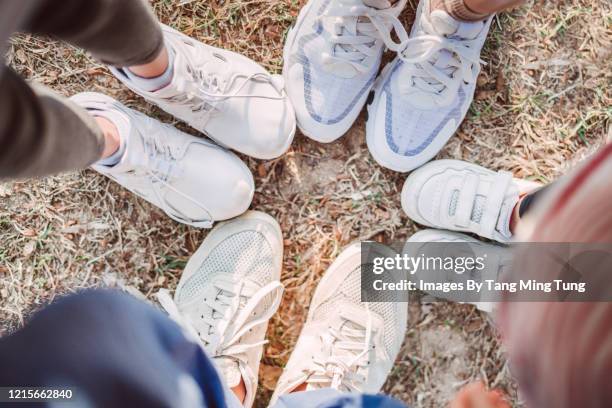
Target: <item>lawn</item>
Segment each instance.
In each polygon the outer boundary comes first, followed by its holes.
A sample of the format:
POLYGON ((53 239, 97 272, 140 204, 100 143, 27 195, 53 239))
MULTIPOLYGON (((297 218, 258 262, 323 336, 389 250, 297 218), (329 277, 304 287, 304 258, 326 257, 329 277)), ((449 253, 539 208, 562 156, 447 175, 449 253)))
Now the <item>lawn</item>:
MULTIPOLYGON (((531 1, 525 6, 495 18, 482 58, 484 63, 474 102, 462 127, 438 157, 467 160, 495 170, 509 170, 519 177, 544 182, 554 180, 610 138, 612 63, 612 5, 608 1, 577 0, 573 1, 531 1)), ((0 184, 0 332, 10 333, 26 321, 30 313, 63 294, 93 286, 115 286, 151 297, 161 288, 174 288, 188 259, 208 232, 177 224, 158 210, 92 170, 39 179, 0 184)), ((252 208, 272 214, 281 224, 285 241, 283 281, 287 289, 280 310, 270 324, 261 373, 259 406, 264 406, 295 343, 316 283, 344 246, 366 238, 388 243, 405 239, 419 228, 402 213, 399 194, 406 176, 380 168, 369 155, 366 145, 363 114, 348 134, 333 144, 323 145, 298 135, 287 155, 267 162, 244 158, 255 175, 257 188, 252 208)), ((495 329, 488 317, 470 306, 415 301, 410 304, 410 323, 404 347, 384 390, 415 407, 442 407, 463 384, 478 379, 505 390, 517 407, 521 403, 495 329)), ((152 2, 160 20, 204 42, 236 51, 255 59, 272 72, 281 72, 283 39, 305 1, 275 0, 187 1, 167 0, 152 2)), ((44 38, 20 34, 10 48, 7 62, 25 77, 44 84, 67 96, 85 90, 107 93, 134 108, 197 134, 120 85, 106 68, 81 50, 44 38)), ((410 27, 418 0, 410 1, 402 19, 410 27)))

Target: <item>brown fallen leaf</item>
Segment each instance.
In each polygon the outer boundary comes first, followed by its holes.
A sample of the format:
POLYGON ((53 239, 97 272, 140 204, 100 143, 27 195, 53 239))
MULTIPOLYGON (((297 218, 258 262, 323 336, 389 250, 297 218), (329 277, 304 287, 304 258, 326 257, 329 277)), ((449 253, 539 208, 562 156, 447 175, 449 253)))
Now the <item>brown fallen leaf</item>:
POLYGON ((265 388, 270 391, 274 391, 279 378, 283 371, 282 367, 273 366, 262 364, 260 368, 260 376, 261 382, 264 387, 265 388))
POLYGON ((505 88, 505 77, 503 72, 504 71, 500 69, 497 76, 496 81, 496 91, 498 92, 502 92, 505 88))
POLYGON ((266 176, 267 172, 266 167, 264 163, 260 163, 257 168, 258 175, 260 178, 264 178, 266 176))
POLYGON ((32 229, 29 228, 22 231, 22 235, 26 237, 34 237, 38 235, 36 231, 33 229, 32 229))
POLYGON ((496 93, 496 91, 490 90, 485 90, 481 91, 477 91, 475 98, 477 100, 482 100, 487 99, 495 95, 496 93))

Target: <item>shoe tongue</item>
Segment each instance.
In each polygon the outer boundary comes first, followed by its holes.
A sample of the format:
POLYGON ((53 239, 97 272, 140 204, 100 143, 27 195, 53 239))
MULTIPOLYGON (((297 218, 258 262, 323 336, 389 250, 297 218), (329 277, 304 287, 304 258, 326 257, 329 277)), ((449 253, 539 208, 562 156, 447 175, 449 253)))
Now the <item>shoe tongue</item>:
POLYGON ((484 26, 483 21, 473 22, 462 22, 455 19, 443 10, 434 10, 430 15, 429 19, 433 29, 437 34, 449 37, 457 37, 463 39, 475 39, 481 32, 484 26))
POLYGON ((226 382, 227 386, 231 388, 239 385, 242 377, 238 362, 228 357, 216 357, 215 361, 222 375, 226 382))
MULTIPOLYGON (((380 10, 389 9, 395 6, 398 0, 341 0, 342 5, 359 6, 365 5, 380 10)), ((329 71, 342 78, 352 78, 359 73, 351 64, 342 62, 336 62, 326 65, 326 67, 329 71)), ((358 23, 370 23, 370 20, 366 17, 360 17, 354 21, 353 30, 356 30, 358 23)), ((350 45, 337 45, 346 51, 349 52, 354 48, 350 45)), ((337 35, 343 34, 342 32, 338 32, 337 35)))
MULTIPOLYGON (((188 71, 188 67, 189 61, 181 54, 181 50, 175 51, 174 64, 174 74, 169 84, 162 88, 155 91, 155 96, 163 98, 170 98, 185 92, 187 88, 187 85, 194 82, 194 74, 188 71)), ((221 78, 227 75, 229 67, 228 62, 224 60, 216 54, 212 54, 207 57, 204 63, 198 67, 204 73, 213 77, 221 78)), ((199 81, 204 88, 204 81, 199 81)))
POLYGON ((121 173, 133 170, 136 166, 145 165, 147 161, 144 152, 144 144, 142 139, 138 134, 138 128, 135 129, 134 121, 126 115, 120 112, 105 110, 96 110, 93 115, 105 117, 115 124, 121 136, 122 142, 124 145, 124 152, 118 163, 110 167, 103 166, 106 172, 121 173))

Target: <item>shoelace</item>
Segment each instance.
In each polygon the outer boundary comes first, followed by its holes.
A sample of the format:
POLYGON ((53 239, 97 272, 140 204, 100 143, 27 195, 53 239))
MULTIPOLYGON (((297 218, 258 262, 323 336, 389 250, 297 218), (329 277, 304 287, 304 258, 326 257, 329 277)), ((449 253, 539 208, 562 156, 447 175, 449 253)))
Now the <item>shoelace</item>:
MULTIPOLYGON (((167 99, 173 102, 188 106, 195 112, 202 113, 200 120, 205 123, 213 113, 221 109, 219 105, 224 101, 233 98, 257 98, 279 100, 286 98, 284 87, 279 84, 275 77, 267 73, 256 73, 248 75, 237 73, 232 74, 228 77, 224 78, 206 71, 203 63, 196 61, 197 57, 191 54, 195 52, 179 40, 171 42, 174 47, 181 48, 180 54, 185 61, 190 78, 178 78, 176 85, 180 94, 167 99), (268 82, 278 94, 277 96, 241 92, 251 81, 268 82)), ((208 58, 218 58, 213 55, 208 58)), ((231 71, 230 66, 226 71, 231 71)), ((228 64, 228 61, 223 61, 228 64)))
POLYGON ((366 379, 364 375, 359 374, 359 370, 369 365, 369 361, 364 361, 373 348, 372 343, 373 330, 371 313, 366 304, 366 320, 365 324, 355 317, 342 315, 345 324, 340 330, 332 329, 327 333, 321 335, 322 343, 332 350, 331 355, 325 359, 313 359, 310 367, 304 370, 305 377, 303 382, 314 385, 352 392, 361 392, 366 379), (347 327, 346 323, 350 323, 360 327, 359 329, 347 327), (339 355, 339 352, 347 352, 353 355, 351 359, 346 355, 339 355))
POLYGON ((480 64, 484 64, 480 57, 478 38, 472 39, 453 38, 435 34, 425 33, 409 39, 402 44, 402 49, 398 53, 399 58, 408 64, 409 69, 404 80, 411 80, 411 85, 416 87, 421 91, 436 95, 441 93, 448 89, 454 93, 458 88, 461 81, 472 83, 476 80, 480 64), (448 52, 448 62, 442 67, 434 66, 444 51, 448 52))
POLYGON ((458 86, 459 81, 463 80, 467 83, 475 82, 477 76, 476 65, 483 63, 480 58, 475 40, 462 40, 433 35, 422 35, 408 40, 405 45, 406 49, 398 54, 400 59, 411 65, 409 75, 414 85, 424 92, 439 94, 447 88, 455 90, 458 86), (446 67, 436 67, 430 59, 437 53, 443 50, 451 52, 453 56, 446 67), (452 69, 452 73, 447 72, 448 68, 452 69))
POLYGON ((247 287, 244 281, 238 284, 231 278, 220 277, 210 284, 220 293, 213 299, 202 300, 203 304, 212 311, 209 317, 200 317, 200 323, 207 328, 199 331, 187 317, 183 315, 167 290, 163 289, 156 295, 160 304, 168 313, 170 317, 178 323, 214 357, 229 357, 244 365, 247 363, 244 353, 249 350, 266 344, 267 340, 250 343, 241 342, 242 337, 254 328, 266 323, 274 315, 280 304, 284 287, 277 281, 272 282, 261 288, 247 287), (272 303, 263 314, 254 319, 252 319, 257 308, 267 296, 274 295, 272 303), (241 297, 247 295, 248 300, 245 305, 241 307, 241 297), (216 348, 210 350, 210 344, 217 343, 216 348), (215 332, 216 326, 219 332, 215 332))
POLYGON ((168 181, 172 176, 173 171, 175 170, 176 158, 170 146, 159 138, 152 136, 142 135, 145 154, 149 162, 142 167, 144 175, 150 182, 151 189, 155 195, 162 209, 169 217, 178 222, 183 223, 189 223, 202 228, 210 228, 213 224, 213 218, 210 212, 202 203, 176 188, 168 181), (162 195, 160 189, 160 185, 180 196, 202 210, 207 216, 201 219, 193 219, 182 214, 168 203, 162 195))
POLYGON ((406 0, 400 0, 392 9, 378 9, 364 5, 350 6, 340 3, 332 7, 323 15, 318 18, 323 21, 328 20, 333 22, 335 32, 330 34, 328 39, 333 45, 333 54, 323 54, 323 62, 332 63, 336 61, 351 64, 358 72, 365 73, 372 68, 365 63, 364 59, 377 55, 376 43, 382 40, 387 47, 395 52, 401 49, 402 44, 408 40, 408 35, 402 24, 392 11, 404 8, 406 0), (396 43, 391 36, 392 29, 396 32, 400 41, 396 43))

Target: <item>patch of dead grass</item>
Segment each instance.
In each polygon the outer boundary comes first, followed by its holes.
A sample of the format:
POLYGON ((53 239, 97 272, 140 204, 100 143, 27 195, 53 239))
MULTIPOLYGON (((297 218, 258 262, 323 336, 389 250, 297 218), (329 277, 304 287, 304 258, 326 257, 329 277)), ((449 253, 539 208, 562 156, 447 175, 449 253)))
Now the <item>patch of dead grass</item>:
MULTIPOLYGON (((611 4, 594 0, 529 2, 527 6, 499 16, 495 21, 482 57, 487 63, 479 79, 476 99, 461 129, 438 157, 462 159, 491 168, 513 171, 517 176, 548 182, 563 174, 574 160, 584 157, 610 135, 611 31, 611 4)), ((176 224, 159 211, 91 170, 80 172, 0 185, 0 310, 1 330, 10 331, 22 325, 28 313, 61 294, 97 285, 136 287, 148 296, 163 287, 175 288, 185 263, 207 233, 176 224)), ((267 212, 280 220, 285 238, 285 261, 282 279, 287 289, 280 310, 271 323, 263 364, 259 406, 264 406, 275 380, 295 344, 314 289, 322 274, 344 246, 358 239, 403 240, 417 229, 400 209, 399 195, 405 176, 378 167, 368 153, 364 135, 364 121, 361 117, 346 137, 330 145, 320 145, 299 135, 288 154, 269 163, 244 158, 256 176, 257 190, 252 208, 267 212)), ((404 347, 384 390, 416 407, 442 407, 463 383, 480 378, 507 391, 515 406, 520 404, 494 327, 473 307, 447 304, 422 305, 418 301, 411 305, 411 322, 404 347)), ((177 0, 159 0, 152 5, 162 21, 202 41, 243 53, 277 73, 282 67, 282 41, 305 1, 273 0, 247 1, 190 1, 183 5, 177 0)), ((139 110, 195 133, 119 85, 107 70, 82 51, 51 40, 22 35, 15 40, 7 59, 23 76, 44 83, 66 96, 85 90, 104 92, 139 110)), ((408 26, 412 22, 417 0, 411 0, 403 18, 408 26)))

